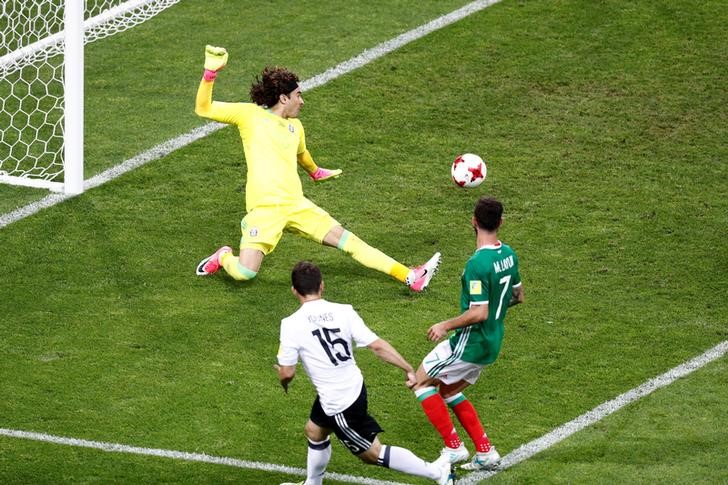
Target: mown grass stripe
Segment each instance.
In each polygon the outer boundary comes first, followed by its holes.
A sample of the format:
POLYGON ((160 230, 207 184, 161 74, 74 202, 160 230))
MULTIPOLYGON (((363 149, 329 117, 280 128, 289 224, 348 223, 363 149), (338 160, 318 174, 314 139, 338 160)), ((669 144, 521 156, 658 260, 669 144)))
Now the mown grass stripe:
POLYGON ((473 484, 528 459, 538 453, 545 450, 579 431, 597 422, 625 406, 646 396, 658 389, 668 386, 678 379, 686 376, 711 362, 720 358, 728 352, 728 339, 698 356, 658 376, 647 381, 641 385, 626 392, 613 399, 602 404, 557 428, 543 436, 521 446, 504 457, 499 468, 493 471, 481 472, 476 472, 465 477, 458 483, 467 484, 473 484))
MULTIPOLYGON (((330 81, 359 68, 411 42, 497 3, 502 0, 477 0, 458 9, 382 43, 329 69, 324 72, 302 82, 301 87, 303 91, 310 90, 323 85, 330 81)), ((98 174, 84 182, 84 190, 89 190, 104 184, 126 173, 150 162, 164 157, 224 127, 224 124, 212 122, 184 134, 162 143, 140 154, 98 174)), ((55 205, 76 195, 59 193, 50 195, 5 214, 0 215, 0 229, 12 223, 34 214, 41 210, 55 205)))
MULTIPOLYGON (((617 411, 628 404, 648 395, 656 390, 669 385, 725 355, 728 351, 728 339, 698 356, 600 405, 539 438, 521 446, 504 457, 498 470, 472 473, 457 481, 463 484, 474 484, 527 459, 617 411)), ((304 469, 275 464, 256 462, 196 453, 150 448, 56 436, 41 433, 0 428, 0 435, 64 445, 91 448, 110 452, 127 453, 223 465, 244 468, 306 476, 304 469)), ((345 482, 376 485, 402 485, 398 482, 384 481, 349 475, 327 472, 327 478, 345 482)))

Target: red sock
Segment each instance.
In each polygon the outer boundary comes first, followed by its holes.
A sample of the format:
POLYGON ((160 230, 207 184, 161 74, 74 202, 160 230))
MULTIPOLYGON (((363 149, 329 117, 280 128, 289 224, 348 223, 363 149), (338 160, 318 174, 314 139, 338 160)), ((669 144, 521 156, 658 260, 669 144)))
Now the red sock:
POLYGON ((465 429, 475 445, 478 452, 487 452, 491 449, 491 444, 486 434, 475 409, 468 399, 464 399, 452 407, 454 413, 459 421, 465 429))
POLYGON ((452 448, 458 448, 462 443, 454 427, 446 405, 440 394, 435 393, 420 402, 426 415, 431 423, 441 435, 446 446, 452 448))

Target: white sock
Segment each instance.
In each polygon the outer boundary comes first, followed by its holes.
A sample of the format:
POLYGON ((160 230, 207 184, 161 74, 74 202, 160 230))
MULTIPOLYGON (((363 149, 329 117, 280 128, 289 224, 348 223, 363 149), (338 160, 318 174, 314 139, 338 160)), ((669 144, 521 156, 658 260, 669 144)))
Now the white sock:
POLYGON ((441 471, 439 467, 431 463, 426 462, 407 449, 395 446, 382 445, 378 461, 379 465, 409 474, 429 478, 435 480, 440 479, 441 471))
POLYGON ((331 458, 332 450, 329 438, 320 442, 314 442, 310 440, 308 444, 307 465, 307 478, 304 485, 322 485, 323 481, 323 477, 327 466, 331 458))

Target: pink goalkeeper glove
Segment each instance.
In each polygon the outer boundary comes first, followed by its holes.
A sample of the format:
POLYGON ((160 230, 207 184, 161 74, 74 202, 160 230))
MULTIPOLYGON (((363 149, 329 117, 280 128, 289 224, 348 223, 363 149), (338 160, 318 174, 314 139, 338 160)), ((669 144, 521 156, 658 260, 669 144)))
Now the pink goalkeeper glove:
POLYGON ((310 174, 311 179, 317 182, 339 177, 343 170, 339 169, 331 170, 319 167, 316 171, 310 174))

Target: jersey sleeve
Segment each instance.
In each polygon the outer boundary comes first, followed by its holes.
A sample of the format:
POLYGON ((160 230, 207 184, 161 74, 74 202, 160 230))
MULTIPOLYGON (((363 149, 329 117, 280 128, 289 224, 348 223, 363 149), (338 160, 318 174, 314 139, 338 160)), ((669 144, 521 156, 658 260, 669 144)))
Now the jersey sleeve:
POLYGON ((299 358, 299 347, 295 340, 295 335, 292 334, 292 329, 290 324, 285 318, 281 323, 279 348, 277 356, 278 364, 282 366, 286 366, 297 365, 299 358))
POLYGON ((208 82, 203 79, 200 83, 196 97, 195 111, 199 115, 212 120, 228 124, 236 124, 239 122, 240 106, 245 103, 231 103, 212 101, 212 95, 214 82, 208 82))
POLYGON ((303 154, 307 150, 305 136, 305 132, 302 123, 296 118, 297 125, 297 129, 299 134, 299 142, 297 150, 297 154, 303 154))
POLYGON ((367 346, 379 338, 364 322, 355 310, 350 307, 350 316, 349 316, 351 328, 352 338, 357 347, 365 347, 367 346))
POLYGON ((484 275, 479 272, 477 266, 471 258, 466 264, 464 272, 464 282, 466 286, 464 289, 468 297, 470 304, 485 304, 489 303, 489 279, 484 275))
POLYGON ((514 268, 512 280, 512 287, 517 287, 521 285, 521 279, 519 269, 519 261, 517 256, 514 251, 513 255, 514 261, 514 268))
POLYGON ((206 117, 215 121, 227 124, 240 124, 242 117, 242 109, 243 103, 233 103, 213 101, 206 117))

